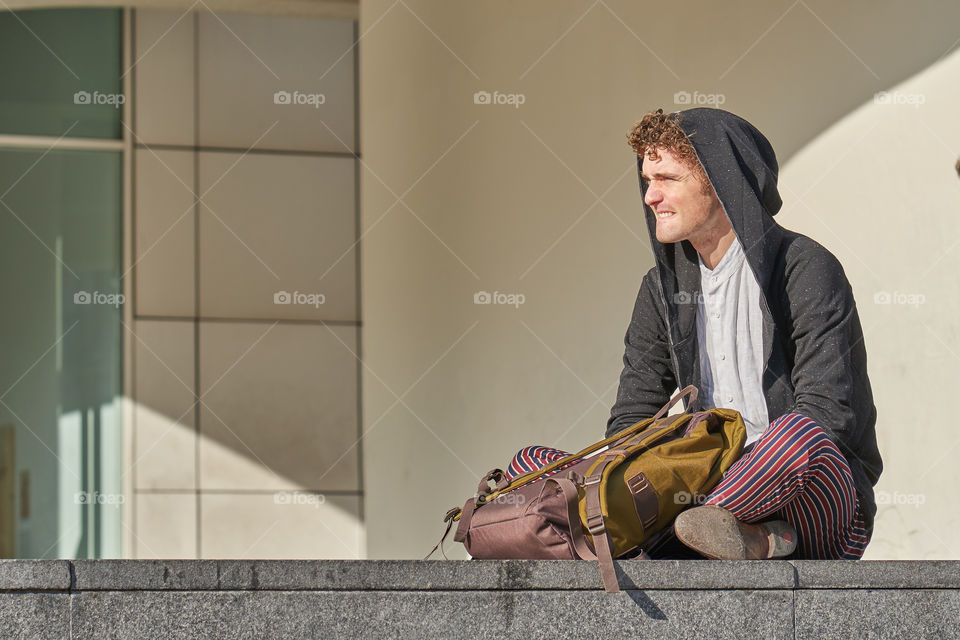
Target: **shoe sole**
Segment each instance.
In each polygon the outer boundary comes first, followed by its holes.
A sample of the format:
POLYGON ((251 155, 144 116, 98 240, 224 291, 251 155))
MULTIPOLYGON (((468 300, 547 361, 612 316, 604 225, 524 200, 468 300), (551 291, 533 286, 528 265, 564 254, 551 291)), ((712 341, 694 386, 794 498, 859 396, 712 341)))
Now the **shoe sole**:
POLYGON ((783 557, 791 554, 796 548, 796 534, 791 525, 784 521, 775 521, 756 524, 742 523, 728 510, 712 505, 707 505, 683 511, 677 518, 674 527, 677 538, 684 544, 710 559, 742 560, 747 559, 762 559, 755 553, 751 553, 749 540, 755 535, 766 535, 769 547, 767 558, 783 557))

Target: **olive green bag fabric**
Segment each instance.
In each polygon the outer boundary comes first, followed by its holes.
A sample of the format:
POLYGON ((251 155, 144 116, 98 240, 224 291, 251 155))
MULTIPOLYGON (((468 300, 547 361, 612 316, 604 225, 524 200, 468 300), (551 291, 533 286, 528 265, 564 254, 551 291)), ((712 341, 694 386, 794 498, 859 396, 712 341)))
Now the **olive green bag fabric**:
POLYGON ((482 479, 476 495, 446 514, 447 530, 437 546, 441 546, 454 521, 460 520, 454 539, 463 543, 472 557, 483 559, 598 559, 606 591, 620 591, 612 559, 627 554, 635 555, 652 536, 671 524, 680 511, 704 498, 742 453, 746 437, 745 425, 738 411, 718 408, 663 417, 682 398, 690 394, 689 407, 696 398, 697 388, 688 385, 655 415, 580 451, 527 474, 508 481, 500 469, 494 469, 482 479), (544 477, 565 466, 559 473, 544 477))

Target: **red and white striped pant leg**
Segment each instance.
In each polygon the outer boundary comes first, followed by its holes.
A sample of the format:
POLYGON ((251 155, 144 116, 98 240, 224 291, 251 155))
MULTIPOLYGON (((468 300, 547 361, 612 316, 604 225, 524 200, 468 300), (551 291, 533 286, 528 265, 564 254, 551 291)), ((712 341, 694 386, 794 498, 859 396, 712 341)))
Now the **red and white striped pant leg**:
MULTIPOLYGON (((506 477, 510 479, 544 467, 562 458, 571 455, 567 452, 549 447, 535 445, 523 448, 514 456, 506 471, 506 477)), ((562 467, 544 476, 551 475, 570 465, 565 465, 562 467)), ((575 464, 575 460, 569 464, 575 464)))
POLYGON ((796 556, 801 558, 838 559, 855 559, 861 557, 869 540, 863 520, 848 463, 842 454, 823 429, 811 419, 800 414, 792 413, 777 418, 762 435, 751 451, 740 458, 727 472, 703 503, 725 507, 745 523, 773 519, 785 519, 797 529, 799 538, 796 556))

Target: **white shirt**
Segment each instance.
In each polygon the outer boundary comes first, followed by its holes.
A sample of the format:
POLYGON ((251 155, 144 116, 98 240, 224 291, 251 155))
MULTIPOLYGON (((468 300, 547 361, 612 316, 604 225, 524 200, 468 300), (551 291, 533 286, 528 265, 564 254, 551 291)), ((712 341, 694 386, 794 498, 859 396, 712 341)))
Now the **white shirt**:
POLYGON ((746 260, 740 240, 736 238, 713 271, 700 262, 702 295, 698 301, 697 328, 702 377, 700 393, 704 408, 721 407, 735 409, 741 413, 747 428, 747 445, 757 440, 769 424, 766 403, 762 389, 763 361, 763 342, 762 337, 763 319, 760 303, 760 287, 746 260))

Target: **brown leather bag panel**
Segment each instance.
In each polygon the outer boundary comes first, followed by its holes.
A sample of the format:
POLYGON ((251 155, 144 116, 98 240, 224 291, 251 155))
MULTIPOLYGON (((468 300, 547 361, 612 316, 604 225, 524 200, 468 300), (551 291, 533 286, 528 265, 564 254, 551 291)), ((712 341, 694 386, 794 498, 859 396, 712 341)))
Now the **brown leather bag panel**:
POLYGON ((464 544, 471 557, 483 559, 576 559, 576 555, 567 528, 566 505, 562 496, 557 490, 548 488, 541 480, 494 499, 476 510, 464 544))

